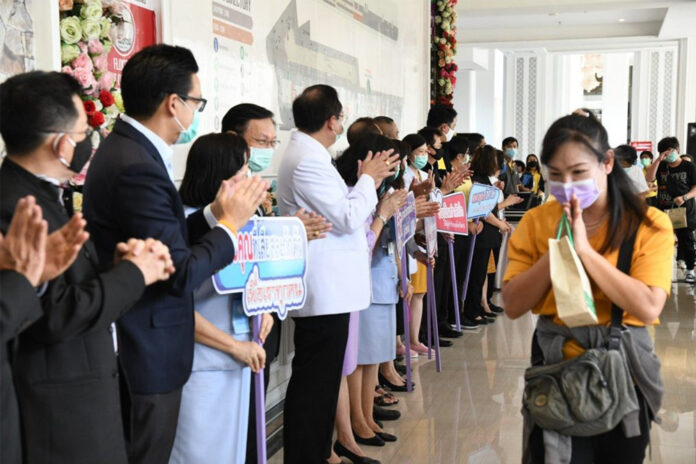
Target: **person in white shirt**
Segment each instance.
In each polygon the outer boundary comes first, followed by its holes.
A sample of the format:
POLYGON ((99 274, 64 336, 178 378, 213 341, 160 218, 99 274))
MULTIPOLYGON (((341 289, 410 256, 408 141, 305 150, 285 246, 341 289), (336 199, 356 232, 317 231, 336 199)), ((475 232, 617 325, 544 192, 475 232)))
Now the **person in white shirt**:
POLYGON ((348 331, 349 313, 366 309, 370 304, 370 266, 364 224, 377 205, 376 189, 386 177, 393 176, 398 165, 398 156, 387 152, 369 156, 361 163, 358 182, 350 192, 345 183, 332 164, 328 149, 343 132, 343 109, 335 89, 326 85, 316 85, 306 88, 293 103, 293 115, 298 131, 294 131, 279 168, 277 198, 280 215, 294 214, 301 207, 325 217, 334 226, 324 240, 310 241, 308 251, 308 266, 306 278, 306 299, 304 307, 293 314, 295 325, 295 353, 285 401, 284 422, 284 460, 286 464, 328 462, 331 452, 332 434, 348 331))
POLYGON ((629 145, 624 144, 614 148, 615 157, 619 161, 629 177, 636 193, 644 197, 649 193, 650 189, 647 183, 642 167, 636 164, 638 157, 636 149, 629 145))

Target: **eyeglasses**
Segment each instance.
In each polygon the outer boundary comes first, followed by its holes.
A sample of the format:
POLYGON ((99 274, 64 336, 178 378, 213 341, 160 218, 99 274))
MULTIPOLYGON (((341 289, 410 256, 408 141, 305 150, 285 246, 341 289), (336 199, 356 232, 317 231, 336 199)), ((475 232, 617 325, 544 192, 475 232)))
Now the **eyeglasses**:
POLYGON ((267 148, 275 148, 281 143, 278 139, 273 140, 259 139, 251 137, 253 138, 251 139, 260 145, 267 148))
POLYGON ((48 134, 82 134, 87 138, 91 137, 95 130, 90 127, 83 131, 72 131, 52 130, 40 131, 41 133, 48 134))
POLYGON ((195 111, 202 112, 203 112, 206 106, 207 102, 207 100, 203 98, 194 97, 192 96, 188 96, 177 94, 182 100, 187 101, 192 101, 196 103, 195 111))

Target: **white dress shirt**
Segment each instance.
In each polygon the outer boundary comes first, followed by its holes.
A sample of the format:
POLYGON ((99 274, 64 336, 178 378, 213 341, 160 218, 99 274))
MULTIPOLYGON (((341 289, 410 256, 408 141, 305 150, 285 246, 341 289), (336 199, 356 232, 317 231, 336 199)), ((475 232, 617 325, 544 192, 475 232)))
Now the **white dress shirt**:
POLYGON ((309 241, 306 281, 307 289, 305 306, 301 309, 292 313, 293 318, 346 313, 363 310, 370 306, 371 290, 369 253, 365 230, 365 222, 375 208, 378 201, 373 177, 363 174, 350 192, 347 186, 331 162, 331 157, 327 149, 311 136, 301 132, 294 132, 279 167, 277 198, 280 215, 291 215, 301 208, 324 216, 333 227, 325 239, 309 241))

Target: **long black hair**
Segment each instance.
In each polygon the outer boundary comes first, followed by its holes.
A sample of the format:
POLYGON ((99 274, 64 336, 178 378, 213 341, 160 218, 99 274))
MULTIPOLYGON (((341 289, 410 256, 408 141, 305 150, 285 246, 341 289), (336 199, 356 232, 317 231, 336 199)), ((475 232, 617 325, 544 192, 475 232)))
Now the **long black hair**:
POLYGON ((212 133, 199 137, 192 145, 188 155, 185 174, 180 187, 179 192, 183 203, 188 206, 199 207, 205 206, 213 202, 222 181, 234 176, 243 166, 246 162, 247 143, 240 135, 229 132, 227 133, 212 133))
MULTIPOLYGON (((336 161, 336 167, 339 173, 348 186, 354 186, 358 180, 358 161, 363 161, 371 150, 374 155, 378 152, 393 149, 395 154, 399 152, 401 161, 405 155, 400 153, 400 147, 397 141, 378 134, 367 133, 357 139, 354 144, 350 145, 336 161)), ((387 188, 391 186, 403 176, 403 170, 396 179, 392 176, 384 180, 384 184, 387 188)))
MULTIPOLYGON (((607 187, 608 191, 610 224, 606 240, 601 249, 601 253, 618 249, 625 238, 633 234, 647 217, 647 207, 645 201, 635 194, 630 179, 620 164, 615 160, 613 168, 607 177, 607 187)), ((546 166, 565 143, 577 143, 583 146, 596 157, 600 163, 604 162, 610 149, 607 132, 599 120, 590 113, 589 116, 573 114, 560 118, 551 125, 544 138, 541 155, 541 160, 546 166)))

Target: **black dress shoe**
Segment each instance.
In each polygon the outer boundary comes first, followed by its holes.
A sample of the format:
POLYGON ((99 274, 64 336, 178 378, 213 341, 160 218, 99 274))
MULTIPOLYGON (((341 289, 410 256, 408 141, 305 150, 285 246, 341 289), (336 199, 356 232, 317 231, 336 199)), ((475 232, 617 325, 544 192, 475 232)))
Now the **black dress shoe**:
POLYGON ((384 432, 376 432, 377 436, 379 436, 383 441, 388 442, 396 442, 398 438, 394 435, 384 432))
POLYGON ((381 421, 392 421, 397 420, 401 417, 401 413, 397 410, 392 410, 379 407, 375 406, 373 410, 373 419, 381 421))
POLYGON ((504 309, 501 307, 492 303, 489 301, 488 303, 491 310, 496 313, 500 313, 499 314, 504 312, 504 309))
POLYGON ((488 320, 485 318, 480 316, 473 320, 479 325, 485 325, 489 324, 488 320))
POLYGON ((465 317, 461 320, 461 326, 462 330, 470 330, 468 331, 478 330, 480 323, 479 325, 478 321, 474 321, 465 317))
POLYGON ((496 318, 497 314, 493 313, 485 313, 481 316, 489 323, 492 323, 496 321, 496 318))
POLYGON ((376 434, 370 438, 363 438, 354 433, 354 437, 357 443, 369 446, 376 446, 380 447, 385 446, 385 441, 376 434))
MULTIPOLYGON (((379 374, 378 379, 381 385, 387 389, 393 392, 408 392, 406 384, 398 386, 393 384, 389 381, 381 374, 379 374)), ((415 387, 415 383, 412 381, 412 387, 415 387)))
POLYGON ((441 338, 439 340, 439 346, 442 347, 450 347, 453 345, 453 341, 441 338))
POLYGON ((336 442, 333 448, 336 454, 340 457, 347 457, 354 464, 381 464, 381 462, 375 459, 370 458, 365 456, 359 456, 349 450, 337 441, 336 442))
POLYGON ((462 333, 455 330, 449 327, 439 327, 439 335, 440 337, 449 338, 458 338, 462 336, 462 333))

